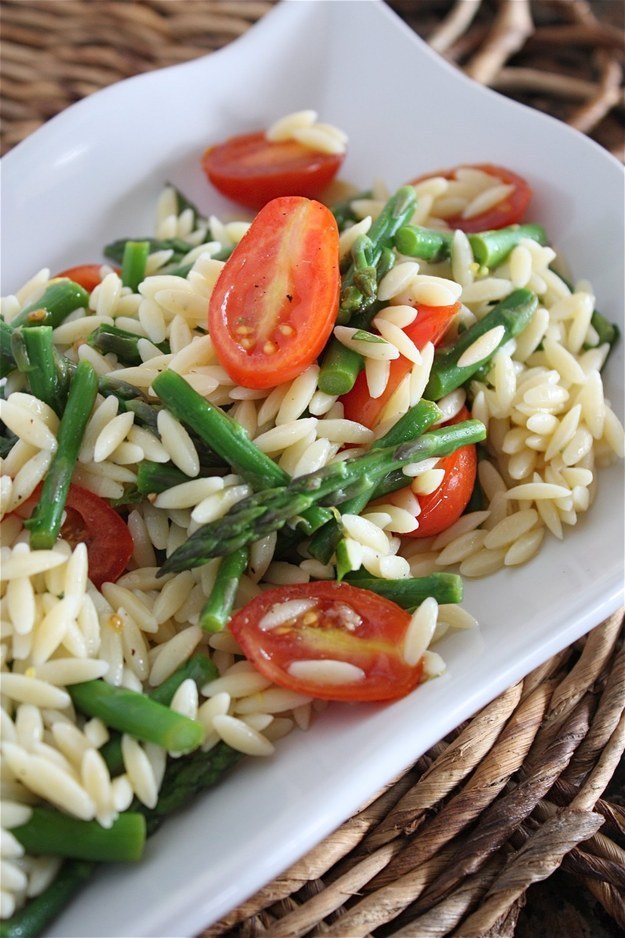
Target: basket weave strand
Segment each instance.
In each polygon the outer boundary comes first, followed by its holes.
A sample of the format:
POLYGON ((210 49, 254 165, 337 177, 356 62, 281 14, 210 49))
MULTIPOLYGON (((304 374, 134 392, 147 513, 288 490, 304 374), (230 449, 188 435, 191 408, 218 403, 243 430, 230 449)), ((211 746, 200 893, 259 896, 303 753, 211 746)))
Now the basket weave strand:
MULTIPOLYGON (((625 819, 622 757, 625 744, 625 679, 623 611, 536 669, 429 750, 350 819, 292 867, 197 938, 295 938, 299 935, 394 938, 536 938, 598 934, 610 938, 625 928, 625 819), (604 916, 577 924, 564 909, 554 929, 547 917, 542 933, 536 919, 525 919, 537 884, 556 880, 564 887, 569 880, 604 916)), ((1 0, 0 152, 6 153, 48 119, 80 99, 120 79, 211 53, 233 41, 270 10, 276 0, 1 0)), ((436 51, 475 80, 570 124, 625 161, 625 4, 617 0, 390 0, 389 5, 436 51)))
POLYGON ((203 932, 201 938, 238 938, 260 934, 268 938, 293 938, 305 934, 349 938, 373 935, 420 938, 479 938, 513 934, 530 886, 549 877, 560 866, 601 904, 617 928, 625 928, 625 813, 622 806, 601 797, 622 759, 625 743, 624 615, 620 610, 578 643, 560 653, 503 694, 425 754, 388 789, 299 862, 218 923, 203 932))

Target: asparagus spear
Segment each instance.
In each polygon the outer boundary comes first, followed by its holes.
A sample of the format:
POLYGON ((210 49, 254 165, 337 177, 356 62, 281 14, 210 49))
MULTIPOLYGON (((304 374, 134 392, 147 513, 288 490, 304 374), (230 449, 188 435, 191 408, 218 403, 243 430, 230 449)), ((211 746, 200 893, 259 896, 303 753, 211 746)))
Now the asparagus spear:
POLYGON ((202 744, 204 736, 203 725, 176 712, 142 694, 125 688, 113 686, 100 679, 70 685, 68 691, 77 710, 89 716, 100 718, 107 726, 144 741, 152 742, 169 751, 189 752, 202 744))
POLYGON ((419 606, 424 599, 430 596, 434 597, 439 604, 460 603, 463 597, 463 585, 462 578, 457 574, 446 572, 438 572, 422 577, 408 577, 404 579, 386 579, 374 577, 363 571, 359 571, 347 574, 345 580, 353 585, 369 590, 392 600, 404 608, 411 612, 419 606))
POLYGON ((134 241, 130 240, 126 242, 122 259, 121 276, 122 284, 135 292, 145 276, 146 265, 149 254, 150 245, 148 240, 134 241))
POLYGON ((47 404, 60 416, 64 408, 69 386, 69 371, 62 365, 53 343, 53 330, 51 326, 41 326, 37 327, 18 327, 12 334, 12 350, 19 370, 26 374, 31 393, 47 404))
POLYGON ((76 370, 69 392, 65 409, 57 433, 57 448, 43 484, 40 499, 31 517, 23 522, 30 530, 30 541, 32 549, 51 549, 59 535, 66 499, 84 432, 95 401, 98 386, 95 371, 88 361, 81 361, 76 370))
POLYGON ((12 337, 13 331, 10 325, 0 318, 0 378, 4 378, 14 369, 16 364, 12 344, 12 337))
MULTIPOLYGON (((165 370, 153 381, 153 390, 173 414, 190 427, 239 473, 256 491, 288 484, 289 475, 268 456, 258 449, 241 426, 221 409, 194 391, 182 377, 172 370, 165 370)), ((331 518, 331 513, 314 508, 303 520, 305 528, 309 534, 331 518)))
MULTIPOLYGON (((159 685, 148 692, 149 698, 159 704, 166 707, 170 705, 175 693, 180 685, 189 678, 195 681, 198 688, 217 677, 218 673, 215 665, 205 654, 198 652, 190 657, 168 678, 159 685)), ((101 748, 100 752, 106 763, 111 775, 120 774, 124 769, 120 735, 114 733, 101 748)))
MULTIPOLYGON (((371 449, 376 450, 389 446, 396 446, 402 443, 406 443, 422 434, 440 418, 441 412, 435 403, 422 399, 397 421, 389 431, 373 443, 371 449)), ((324 563, 328 563, 342 536, 339 522, 334 516, 330 521, 316 532, 310 540, 308 548, 312 556, 324 563)), ((341 503, 341 513, 359 514, 370 500, 378 494, 377 488, 341 503)), ((408 482, 400 470, 400 485, 405 486, 408 482)), ((393 490, 386 488, 385 492, 393 490)))
MULTIPOLYGON (((378 307, 376 299, 378 281, 392 265, 391 249, 396 232, 410 219, 414 210, 416 198, 413 186, 403 186, 388 201, 367 235, 357 239, 352 252, 352 263, 342 278, 341 297, 337 322, 342 323, 348 322, 355 327, 367 329, 378 307)), ((347 393, 351 389, 362 366, 362 357, 333 338, 328 344, 322 361, 318 384, 320 389, 326 393, 336 395, 347 393)))
MULTIPOLYGON (((512 225, 504 228, 469 234, 468 238, 475 260, 481 265, 491 269, 502 263, 516 246, 525 238, 533 240, 544 246, 547 242, 547 236, 541 225, 529 223, 512 225)), ((406 256, 415 257, 434 263, 447 259, 451 253, 454 231, 431 229, 422 226, 406 225, 399 229, 394 240, 395 246, 400 253, 406 256)))
POLYGON ((380 259, 383 248, 392 246, 395 234, 413 214, 416 202, 416 195, 413 186, 403 186, 389 199, 381 212, 371 226, 366 239, 355 246, 353 262, 343 278, 341 289, 341 298, 337 320, 340 323, 348 322, 354 313, 362 311, 375 298, 376 288, 375 269, 380 259))
POLYGON ((53 881, 42 893, 31 899, 9 919, 0 922, 0 938, 35 938, 42 933, 45 928, 62 910, 76 893, 90 878, 97 866, 95 863, 83 861, 67 861, 53 881))
POLYGON ((372 198, 373 194, 371 190, 365 190, 329 207, 337 222, 339 230, 343 230, 346 226, 348 222, 353 222, 357 221, 357 217, 354 212, 352 203, 356 200, 361 199, 368 199, 372 198))
POLYGON ((240 580, 247 567, 248 561, 248 549, 243 547, 222 558, 210 596, 200 614, 200 624, 205 631, 216 632, 223 630, 228 622, 231 614, 240 580))
POLYGON ((12 828, 11 832, 29 854, 61 856, 78 860, 107 861, 137 861, 143 856, 146 833, 146 820, 141 813, 131 811, 120 813, 110 827, 106 828, 95 821, 87 821, 72 817, 62 812, 35 806, 28 821, 17 827, 12 828))
MULTIPOLYGON (((87 338, 87 344, 105 354, 112 351, 117 357, 118 361, 126 365, 136 365, 141 364, 142 360, 138 347, 140 336, 127 330, 122 329, 116 325, 102 324, 92 331, 87 338)), ((170 353, 169 343, 162 342, 157 347, 164 353, 170 353)))
POLYGON ((43 294, 38 300, 25 308, 13 319, 11 324, 13 328, 24 325, 30 326, 45 325, 55 327, 61 324, 69 314, 79 308, 86 308, 89 300, 89 293, 80 286, 67 278, 60 278, 50 282, 43 294))
POLYGON ((441 348, 436 352, 428 383, 424 392, 425 397, 432 400, 438 400, 467 381, 487 361, 495 354, 496 349, 487 356, 471 364, 462 366, 458 364, 464 352, 479 338, 487 332, 499 326, 503 326, 504 332, 497 348, 506 343, 511 338, 521 333, 530 321, 538 305, 537 297, 532 291, 522 288, 514 291, 462 334, 450 349, 441 348))
POLYGON ((202 526, 169 556, 159 571, 159 575, 201 565, 213 556, 224 556, 274 531, 280 530, 287 522, 291 522, 314 504, 338 505, 355 496, 374 490, 377 484, 391 471, 422 459, 447 455, 463 445, 480 441, 485 438, 485 429, 479 420, 469 420, 464 422, 434 430, 410 442, 373 451, 361 456, 328 465, 317 471, 294 479, 287 485, 254 493, 235 505, 227 515, 215 522, 202 526))
MULTIPOLYGON (((28 374, 30 366, 23 338, 23 326, 14 327, 0 320, 0 348, 1 358, 0 377, 6 377, 16 366, 28 374)), ((145 407, 151 408, 150 413, 155 413, 152 422, 146 418, 145 422, 156 425, 155 406, 149 402, 142 390, 126 382, 121 381, 110 375, 97 376, 98 390, 103 396, 115 395, 128 410, 129 401, 141 401, 145 407)), ((54 356, 56 379, 60 388, 65 387, 77 370, 78 365, 55 349, 54 356)), ((40 323, 36 328, 43 328, 40 323)))

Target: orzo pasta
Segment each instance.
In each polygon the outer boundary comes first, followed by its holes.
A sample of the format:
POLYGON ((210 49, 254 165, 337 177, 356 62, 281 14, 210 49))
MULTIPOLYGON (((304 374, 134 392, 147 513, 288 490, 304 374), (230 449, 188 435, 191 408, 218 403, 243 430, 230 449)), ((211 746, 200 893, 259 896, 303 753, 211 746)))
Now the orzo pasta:
MULTIPOLYGON (((305 729, 323 700, 382 700, 406 693, 445 668, 433 646, 448 630, 476 627, 471 611, 462 608, 462 577, 479 577, 532 560, 548 538, 562 539, 592 505, 602 467, 623 455, 623 428, 604 394, 602 372, 617 332, 596 309, 590 283, 570 284, 542 226, 523 220, 529 187, 509 170, 484 165, 435 174, 388 194, 379 186, 333 205, 290 191, 240 200, 262 208, 251 222, 204 217, 170 186, 158 199, 154 236, 107 245, 103 264, 37 273, 16 294, 2 299, 3 358, 1 528, 3 917, 8 920, 74 862, 135 859, 158 811, 168 814, 192 795, 175 780, 189 762, 203 766, 203 786, 243 756, 271 756, 278 740, 293 728, 305 729)), ((261 143, 323 153, 336 171, 346 150, 346 135, 303 110, 276 122, 261 143)))

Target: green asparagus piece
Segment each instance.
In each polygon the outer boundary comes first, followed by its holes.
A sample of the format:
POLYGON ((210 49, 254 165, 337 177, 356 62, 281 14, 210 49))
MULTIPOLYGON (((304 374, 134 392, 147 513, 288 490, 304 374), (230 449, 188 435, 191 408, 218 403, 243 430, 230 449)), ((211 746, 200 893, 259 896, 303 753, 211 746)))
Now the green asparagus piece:
MULTIPOLYGON (((389 431, 373 443, 371 449, 376 450, 389 446, 396 446, 402 443, 406 443, 422 434, 441 417, 441 412, 436 404, 422 399, 397 421, 389 431)), ((310 554, 323 563, 328 563, 342 536, 340 524, 336 518, 332 518, 329 522, 317 531, 310 540, 308 547, 310 554)), ((378 493, 376 489, 342 503, 340 513, 349 513, 360 514, 366 505, 378 493)), ((406 477, 399 471, 403 487, 407 484, 406 477)))
POLYGON ((148 460, 144 460, 138 465, 136 484, 139 493, 145 496, 153 494, 157 494, 177 485, 190 481, 189 477, 172 463, 158 463, 148 460))
MULTIPOLYGON (((0 320, 0 349, 2 356, 2 366, 0 370, 0 377, 4 377, 17 366, 26 371, 29 367, 27 354, 25 349, 22 334, 24 328, 20 326, 14 327, 0 320)), ((148 399, 142 390, 126 382, 121 381, 110 375, 97 376, 98 390, 103 396, 116 396, 124 406, 128 408, 128 402, 134 400, 143 402, 144 407, 151 408, 149 412, 154 414, 152 423, 156 424, 156 409, 153 404, 149 404, 148 399)), ((54 356, 55 366, 57 370, 57 380, 60 387, 65 387, 78 368, 76 363, 60 353, 55 349, 54 356)))
POLYGON ((102 680, 93 680, 72 685, 67 689, 77 710, 91 717, 98 717, 109 727, 144 741, 155 743, 169 751, 188 753, 202 744, 204 736, 203 725, 173 711, 143 694, 125 688, 113 686, 102 680))
POLYGON ((348 223, 357 221, 358 219, 353 209, 353 201, 360 199, 371 199, 373 194, 371 190, 367 190, 358 193, 348 198, 329 207, 336 219, 340 232, 346 227, 348 223))
MULTIPOLYGON (((543 227, 537 224, 529 223, 512 225, 504 228, 469 234, 468 238, 474 258, 481 266, 491 269, 496 267, 504 261, 521 240, 527 238, 535 241, 542 245, 547 244, 547 237, 543 227)), ((447 259, 451 253, 454 231, 431 229, 421 226, 405 225, 397 233, 394 243, 398 251, 405 256, 416 257, 434 263, 447 259)))
POLYGON ((12 338, 13 330, 9 324, 0 318, 0 378, 4 378, 15 368, 16 364, 12 347, 12 338))
MULTIPOLYGON (((607 343, 612 349, 617 343, 620 336, 620 331, 617 325, 609 321, 602 313, 595 309, 591 318, 591 324, 597 333, 599 341, 599 345, 607 343)), ((588 344, 584 346, 586 349, 594 347, 588 344)))
POLYGON ((154 809, 143 809, 148 824, 148 835, 152 834, 164 817, 186 806, 200 792, 214 785, 227 770, 242 758, 243 754, 224 743, 219 743, 207 753, 197 750, 189 755, 170 762, 162 783, 157 804, 154 809))
POLYGON ((376 268, 383 248, 392 246, 396 231, 404 225, 413 214, 416 203, 416 195, 413 186, 403 186, 389 199, 379 215, 372 224, 367 236, 368 247, 365 253, 361 254, 358 248, 352 264, 343 278, 341 290, 341 298, 337 320, 341 323, 348 322, 354 313, 361 311, 368 305, 367 299, 375 296, 375 283, 370 283, 367 276, 363 277, 363 268, 376 268), (361 292, 364 284, 366 292, 361 292))
MULTIPOLYGON (((141 337, 136 334, 112 324, 102 324, 92 331, 87 338, 87 344, 105 354, 111 352, 117 356, 118 361, 126 365, 136 365, 141 364, 142 360, 138 347, 138 342, 141 337)), ((164 354, 169 353, 170 349, 168 343, 163 342, 157 346, 164 354)))
MULTIPOLYGON (((200 395, 177 373, 169 369, 162 372, 153 382, 153 389, 170 411, 179 419, 190 427, 232 466, 233 470, 243 477, 255 490, 259 490, 287 484, 289 480, 288 474, 250 440, 244 428, 222 410, 200 395)), ((303 519, 304 529, 309 533, 318 528, 331 517, 330 512, 315 509, 303 519)))
POLYGON ((123 285, 130 288, 133 292, 137 291, 139 285, 143 280, 145 276, 147 259, 149 255, 150 245, 149 240, 135 241, 128 240, 125 244, 121 270, 121 279, 123 285))
POLYGON ((13 331, 12 335, 14 356, 20 370, 26 374, 31 393, 47 404, 60 416, 63 410, 67 396, 69 384, 69 372, 62 365, 53 343, 53 330, 51 326, 41 326, 37 327, 19 327, 13 331))
POLYGON ((450 256, 453 238, 453 232, 449 230, 430 229, 422 226, 412 225, 406 225, 398 230, 394 240, 395 247, 400 254, 409 257, 415 257, 432 263, 436 263, 446 259, 450 256))
POLYGON ((391 471, 420 460, 447 455, 463 445, 480 441, 485 438, 485 428, 479 420, 469 420, 464 422, 431 431, 410 442, 375 450, 361 456, 330 464, 312 473, 293 479, 288 485, 254 493, 235 505, 227 515, 215 522, 202 526, 169 556, 159 571, 159 575, 199 566, 212 557, 227 555, 272 532, 280 530, 287 522, 291 522, 314 504, 338 505, 355 496, 374 490, 377 484, 391 471))
POLYGON ((22 825, 12 828, 12 833, 29 854, 62 856, 78 860, 88 860, 102 862, 138 861, 143 855, 146 833, 145 817, 141 814, 131 811, 121 813, 109 828, 105 828, 96 821, 87 821, 72 817, 61 812, 40 807, 33 807, 30 819, 22 825))
MULTIPOLYGON (((159 685, 148 692, 150 699, 164 706, 169 706, 179 686, 188 678, 194 680, 199 690, 205 684, 219 676, 216 667, 206 654, 199 652, 190 657, 168 678, 159 685)), ((113 734, 101 748, 100 752, 112 776, 124 772, 124 765, 121 747, 121 738, 119 734, 113 734)))
POLYGON ((72 898, 88 881, 97 867, 95 863, 83 861, 67 861, 63 865, 58 875, 44 891, 30 900, 9 919, 0 922, 0 938, 36 938, 57 915, 62 911, 72 898))
POLYGON ((60 278, 50 283, 39 300, 26 307, 13 319, 11 324, 13 328, 24 325, 31 326, 49 325, 54 328, 62 323, 68 315, 77 309, 87 307, 90 294, 79 285, 66 278, 60 278))
MULTIPOLYGON (((393 263, 390 252, 396 232, 409 220, 415 210, 416 198, 413 186, 403 186, 391 197, 378 217, 373 223, 368 234, 357 240, 352 253, 353 261, 342 278, 341 297, 337 322, 348 323, 357 328, 368 328, 377 308, 377 283, 393 263)), ((328 343, 321 366, 318 383, 319 388, 326 393, 336 395, 347 393, 352 387, 363 364, 362 357, 333 338, 328 343)))
POLYGON ((136 241, 148 244, 149 253, 153 253, 159 251, 172 250, 172 260, 177 262, 193 249, 194 245, 188 242, 178 238, 166 239, 147 238, 127 239, 120 239, 110 243, 104 249, 104 256, 113 261, 118 265, 122 265, 126 246, 129 242, 136 241))
POLYGON ((462 366, 457 363, 465 351, 480 337, 490 330, 500 326, 505 328, 498 348, 511 338, 521 333, 530 321, 538 305, 537 296, 531 291, 524 288, 514 291, 462 334, 450 349, 444 348, 437 350, 424 396, 431 400, 438 400, 467 381, 487 361, 495 354, 496 349, 490 354, 472 364, 462 366))
POLYGON ((149 692, 149 697, 154 701, 164 706, 169 706, 177 690, 184 681, 190 679, 194 681, 199 689, 207 683, 218 677, 218 671, 212 660, 205 654, 200 651, 191 656, 168 678, 149 692))
POLYGON ((230 618, 241 577, 247 568, 248 560, 248 550, 244 547, 226 556, 221 560, 215 583, 208 599, 201 612, 199 622, 203 629, 208 632, 218 632, 224 629, 230 618))
POLYGON ((0 458, 5 458, 9 453, 18 440, 17 436, 9 431, 3 424, 0 430, 0 458))
MULTIPOLYGON (((620 330, 616 323, 611 322, 599 311, 594 309, 591 319, 591 324, 597 333, 599 341, 599 345, 607 343, 610 347, 610 351, 616 345, 620 337, 620 330)), ((575 285, 563 275, 560 271, 554 270, 557 275, 573 293, 575 285)), ((589 344, 585 344, 583 348, 587 349, 595 347, 589 344)))
POLYGON ((512 225, 501 229, 490 230, 468 235, 469 240, 475 260, 482 266, 492 269, 496 267, 504 261, 515 247, 524 239, 532 240, 543 246, 548 243, 546 232, 541 225, 533 223, 512 225))
POLYGON ((395 602, 410 612, 414 611, 427 597, 434 597, 439 604, 456 604, 461 602, 463 597, 463 582, 460 575, 447 572, 438 572, 422 577, 413 577, 392 580, 373 577, 365 571, 360 571, 347 574, 345 579, 348 583, 376 593, 395 602))
POLYGON ((57 433, 57 447, 43 485, 39 501, 31 517, 23 522, 30 530, 30 544, 33 549, 51 549, 59 535, 66 499, 83 437, 95 400, 98 386, 96 374, 91 364, 82 360, 77 367, 70 388, 65 409, 57 433))

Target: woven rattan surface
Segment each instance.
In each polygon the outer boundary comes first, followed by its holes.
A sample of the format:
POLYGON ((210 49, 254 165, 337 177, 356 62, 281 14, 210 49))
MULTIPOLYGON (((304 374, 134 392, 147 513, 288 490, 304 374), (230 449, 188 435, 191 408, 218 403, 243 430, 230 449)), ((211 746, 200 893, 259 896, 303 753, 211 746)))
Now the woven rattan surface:
MULTIPOLYGON (((204 931, 202 938, 231 938, 258 935, 274 938, 313 934, 349 938, 390 935, 423 938, 505 936, 528 938, 611 938, 625 930, 625 774, 621 763, 625 742, 625 662, 623 614, 619 612, 516 685, 433 748, 318 847, 221 922, 204 931)), ((124 77, 190 59, 222 47, 243 33, 274 4, 265 0, 1 0, 1 150, 5 153, 57 112, 94 91, 124 77)), ((476 80, 553 115, 587 133, 621 159, 625 159, 625 119, 623 81, 625 3, 620 0, 393 0, 389 4, 435 49, 476 80)))

